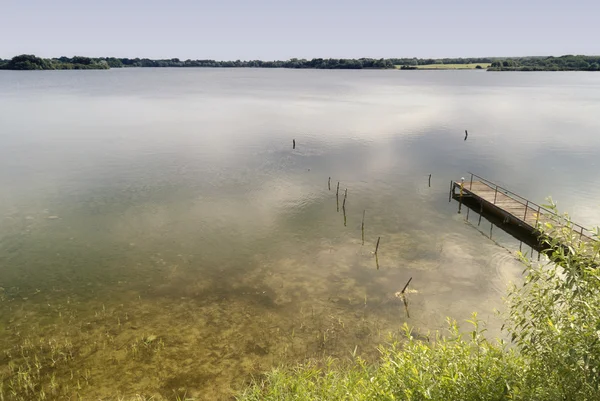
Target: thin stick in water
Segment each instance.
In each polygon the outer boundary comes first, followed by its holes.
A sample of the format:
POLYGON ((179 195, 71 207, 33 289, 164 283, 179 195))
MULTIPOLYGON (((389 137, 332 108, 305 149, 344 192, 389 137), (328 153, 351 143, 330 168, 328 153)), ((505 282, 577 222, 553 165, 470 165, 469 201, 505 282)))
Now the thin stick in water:
POLYGON ((336 196, 340 195, 339 194, 339 186, 340 182, 338 180, 336 192, 336 196))
POLYGON ((432 174, 429 174, 429 187, 431 187, 431 178, 432 174))
POLYGON ((345 200, 347 196, 347 188, 345 189, 344 200, 345 200))
POLYGON ((331 190, 330 184, 331 182, 331 177, 329 177, 328 182, 328 189, 331 190))
POLYGON ((378 249, 380 241, 380 237, 379 236, 376 244, 375 256, 376 254, 377 256, 378 250, 378 249))
POLYGON ((408 308, 408 302, 405 295, 403 294, 402 293, 401 297, 404 305, 407 318, 410 318, 410 316, 408 308))
POLYGON ((408 281, 405 285, 401 292, 402 295, 403 293, 404 295, 405 291, 412 280, 412 277, 410 277, 408 281))
POLYGON ((364 245, 364 223, 366 210, 364 210, 363 213, 362 223, 361 227, 362 241, 362 245, 364 245))
POLYGON ((293 149, 295 149, 296 145, 295 139, 293 139, 293 149))

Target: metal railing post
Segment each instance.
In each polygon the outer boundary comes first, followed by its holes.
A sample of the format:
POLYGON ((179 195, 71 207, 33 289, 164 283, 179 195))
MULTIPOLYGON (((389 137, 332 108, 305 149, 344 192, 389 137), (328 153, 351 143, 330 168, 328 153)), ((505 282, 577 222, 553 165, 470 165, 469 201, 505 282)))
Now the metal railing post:
POLYGON ((472 188, 473 178, 473 173, 471 173, 470 184, 469 190, 473 189, 472 188))
POLYGON ((528 207, 529 201, 527 201, 525 209, 524 217, 523 219, 526 224, 526 218, 528 207))
POLYGON ((496 184, 495 193, 493 204, 497 203, 496 202, 498 189, 498 187, 496 184))
POLYGON ((536 228, 537 228, 539 221, 541 209, 541 206, 538 206, 538 209, 536 219, 536 224, 535 222, 536 228))

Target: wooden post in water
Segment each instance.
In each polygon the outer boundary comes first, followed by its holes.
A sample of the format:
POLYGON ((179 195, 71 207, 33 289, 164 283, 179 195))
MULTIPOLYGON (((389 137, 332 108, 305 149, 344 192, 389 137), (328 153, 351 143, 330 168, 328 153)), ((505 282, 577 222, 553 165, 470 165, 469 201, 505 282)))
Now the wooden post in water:
POLYGON ((462 205, 463 194, 464 184, 464 177, 462 177, 461 180, 460 189, 459 204, 459 208, 458 212, 459 214, 461 213, 462 205))
POLYGON ((410 316, 408 308, 408 302, 405 295, 403 294, 402 293, 401 297, 404 305, 407 318, 410 318, 410 316))
POLYGON ((428 184, 430 188, 431 186, 431 178, 432 174, 429 174, 429 181, 428 184))
POLYGON ((329 177, 328 182, 328 188, 329 192, 331 189, 330 185, 331 181, 331 177, 329 177))
POLYGON ((345 193, 343 201, 343 205, 344 219, 344 224, 346 227, 346 221, 345 206, 347 195, 347 187, 345 190, 345 193))
POLYGON ((346 226, 346 212, 345 208, 347 193, 347 188, 345 191, 345 195, 343 201, 343 207, 342 205, 344 220, 344 226, 346 226))
POLYGON ((293 149, 295 149, 296 145, 295 139, 293 139, 293 149))
POLYGON ((405 292, 408 286, 412 280, 412 277, 410 277, 408 281, 405 285, 401 292, 401 297, 405 307, 405 311, 407 315, 407 318, 410 318, 408 307, 408 303, 405 294, 405 292))
POLYGON ((340 185, 339 180, 337 184, 336 197, 336 209, 338 213, 339 211, 339 183, 340 185))
POLYGON ((408 281, 405 285, 401 292, 401 294, 404 294, 405 291, 412 280, 412 277, 410 277, 408 281))
POLYGON ((362 244, 364 247, 364 223, 366 210, 364 210, 363 213, 362 223, 361 228, 362 240, 362 244))
POLYGON ((453 182, 454 181, 450 180, 450 184, 449 197, 449 204, 451 201, 453 189, 453 182))

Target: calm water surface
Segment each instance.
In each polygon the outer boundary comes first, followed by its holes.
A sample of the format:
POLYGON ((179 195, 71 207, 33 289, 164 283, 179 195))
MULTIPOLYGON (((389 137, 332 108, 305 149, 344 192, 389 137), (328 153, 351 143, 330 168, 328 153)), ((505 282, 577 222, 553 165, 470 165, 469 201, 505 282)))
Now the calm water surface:
POLYGON ((474 71, 320 71, 204 69, 131 69, 103 71, 0 72, 0 350, 0 388, 9 399, 37 399, 42 389, 48 399, 109 399, 140 394, 166 400, 185 394, 202 399, 227 399, 249 378, 279 364, 332 356, 346 359, 354 349, 366 358, 376 357, 375 347, 408 322, 419 336, 444 327, 446 315, 463 322, 475 310, 496 334, 500 332, 495 314, 508 283, 518 280, 522 267, 515 260, 516 241, 497 230, 498 245, 481 235, 490 225, 471 226, 448 199, 449 182, 473 171, 539 203, 550 195, 582 225, 600 225, 600 75, 589 73, 493 73, 474 71), (407 309, 395 295, 412 276, 407 309), (372 253, 379 236, 381 240, 377 262, 372 253), (365 214, 364 246, 360 235, 363 210, 365 214), (29 374, 32 387, 16 380, 29 374), (341 192, 336 206, 337 182, 341 192))

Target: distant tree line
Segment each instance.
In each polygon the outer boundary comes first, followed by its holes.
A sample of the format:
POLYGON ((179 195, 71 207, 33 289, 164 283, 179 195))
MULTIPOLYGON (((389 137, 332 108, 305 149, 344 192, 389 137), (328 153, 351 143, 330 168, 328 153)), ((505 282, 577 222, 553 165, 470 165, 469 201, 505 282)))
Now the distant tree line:
POLYGON ((558 57, 524 57, 503 59, 490 57, 480 58, 454 58, 432 59, 404 58, 374 59, 370 58, 348 59, 334 59, 314 58, 310 60, 293 58, 286 61, 239 60, 233 61, 220 61, 207 59, 201 60, 181 60, 177 58, 152 60, 147 58, 119 58, 109 57, 93 58, 78 56, 47 59, 37 57, 33 55, 20 55, 8 60, 0 60, 0 69, 17 70, 50 70, 73 69, 99 69, 141 67, 199 67, 222 68, 280 68, 303 69, 387 69, 398 68, 407 70, 414 69, 419 65, 442 64, 454 64, 491 63, 489 70, 496 71, 596 71, 600 70, 600 56, 577 56, 569 55, 558 57))
POLYGON ((491 71, 600 71, 600 56, 565 55, 558 57, 527 57, 499 60, 493 61, 489 69, 491 71))
POLYGON ((329 59, 317 58, 309 60, 295 58, 285 61, 272 61, 252 60, 244 61, 240 60, 232 61, 219 61, 207 59, 201 60, 181 60, 177 58, 169 59, 152 60, 145 58, 141 59, 137 58, 133 59, 125 58, 118 59, 110 58, 105 59, 111 67, 210 67, 217 68, 221 67, 232 68, 280 68, 303 69, 386 69, 396 68, 394 64, 390 59, 372 59, 368 58, 354 59, 329 59))
POLYGON ((484 57, 482 58, 448 58, 436 59, 426 58, 422 59, 416 58, 396 58, 388 59, 394 64, 400 66, 416 66, 420 65, 443 64, 474 64, 478 63, 487 64, 491 63, 497 59, 492 57, 484 57))
POLYGON ((56 59, 45 59, 32 55, 20 55, 14 57, 10 60, 0 60, 0 69, 17 70, 54 70, 77 69, 109 69, 110 67, 108 63, 104 59, 75 56, 71 58, 63 57, 56 59))
POLYGON ((71 58, 65 57, 46 59, 40 58, 33 55, 19 55, 10 60, 0 60, 0 69, 19 70, 46 70, 69 69, 101 69, 135 67, 207 67, 218 68, 222 67, 235 68, 280 68, 315 69, 395 69, 394 59, 372 59, 368 58, 354 59, 326 59, 318 58, 310 60, 294 58, 286 61, 267 61, 255 60, 243 61, 239 60, 233 61, 199 60, 181 60, 177 58, 153 60, 146 58, 116 58, 112 57, 102 58, 92 58, 77 56, 71 58))

